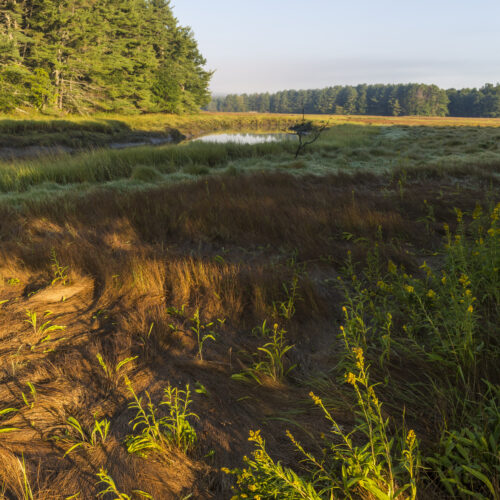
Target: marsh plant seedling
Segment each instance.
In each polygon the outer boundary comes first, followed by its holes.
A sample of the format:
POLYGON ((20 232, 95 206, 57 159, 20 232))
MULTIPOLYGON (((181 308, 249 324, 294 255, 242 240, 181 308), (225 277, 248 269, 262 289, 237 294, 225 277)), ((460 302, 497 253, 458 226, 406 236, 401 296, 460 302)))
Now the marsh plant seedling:
POLYGON ((250 378, 254 380, 258 383, 262 384, 261 375, 269 376, 274 382, 282 382, 289 373, 294 369, 296 365, 287 367, 287 353, 295 346, 288 343, 286 336, 286 331, 275 324, 272 330, 267 329, 264 322, 263 326, 259 328, 262 333, 267 336, 268 341, 262 346, 257 348, 258 352, 253 355, 255 360, 252 366, 243 372, 232 375, 232 379, 246 381, 250 378))
MULTIPOLYGON (((6 408, 2 410, 0 410, 0 419, 3 419, 7 414, 17 412, 18 410, 14 408, 6 408)), ((1 427, 0 425, 0 434, 14 431, 19 430, 19 429, 12 427, 1 427)))
POLYGON ((115 364, 114 366, 105 362, 101 354, 97 352, 96 357, 103 372, 107 380, 112 387, 117 388, 122 378, 126 377, 125 371, 125 367, 136 359, 138 358, 138 356, 130 357, 124 359, 115 364))
POLYGON ((184 390, 168 385, 164 390, 164 396, 158 407, 153 404, 149 392, 145 392, 146 400, 145 404, 142 397, 138 397, 130 381, 126 378, 126 384, 134 400, 129 404, 129 408, 136 410, 136 416, 130 421, 134 434, 128 436, 125 443, 129 452, 146 457, 150 452, 154 451, 164 456, 171 447, 177 448, 185 453, 189 452, 195 445, 197 440, 196 432, 190 423, 190 419, 199 419, 197 415, 188 409, 191 404, 189 384, 184 390), (159 407, 166 407, 167 415, 158 416, 159 407))
MULTIPOLYGON (((101 468, 97 475, 99 480, 97 485, 101 484, 107 487, 96 494, 98 498, 106 497, 109 495, 113 495, 116 500, 131 500, 134 498, 127 494, 120 492, 115 482, 106 469, 101 468)), ((151 495, 141 490, 133 490, 133 494, 146 499, 154 499, 151 495)))
POLYGON ((63 285, 67 285, 69 282, 68 271, 69 267, 61 265, 58 259, 55 249, 53 248, 51 252, 51 260, 52 264, 51 265, 53 276, 52 280, 51 285, 56 285, 54 284, 60 283, 63 285))
POLYGON ((37 394, 36 389, 32 383, 27 381, 26 385, 27 385, 29 389, 29 391, 26 395, 24 392, 21 393, 23 401, 28 408, 31 409, 33 408, 37 398, 37 394))
POLYGON ((92 449, 96 447, 99 443, 104 444, 106 441, 110 428, 111 422, 106 418, 99 420, 94 415, 94 421, 92 429, 89 431, 85 430, 77 419, 73 417, 68 417, 67 422, 75 434, 72 436, 68 435, 66 439, 75 443, 65 452, 64 457, 80 447, 92 449))
MULTIPOLYGON (((48 334, 49 332, 66 329, 66 326, 58 325, 52 325, 52 320, 48 320, 41 324, 39 322, 37 313, 33 311, 26 310, 26 315, 28 318, 25 322, 32 326, 35 335, 39 335, 48 334)), ((44 319, 53 314, 51 311, 44 311, 42 318, 44 319)))
MULTIPOLYGON (((191 320, 192 326, 189 328, 196 334, 198 347, 198 354, 200 361, 203 361, 203 349, 204 343, 208 340, 216 341, 215 335, 215 331, 209 330, 215 323, 211 322, 204 324, 201 321, 199 308, 197 308, 191 320)), ((223 324, 224 320, 218 320, 223 324)))

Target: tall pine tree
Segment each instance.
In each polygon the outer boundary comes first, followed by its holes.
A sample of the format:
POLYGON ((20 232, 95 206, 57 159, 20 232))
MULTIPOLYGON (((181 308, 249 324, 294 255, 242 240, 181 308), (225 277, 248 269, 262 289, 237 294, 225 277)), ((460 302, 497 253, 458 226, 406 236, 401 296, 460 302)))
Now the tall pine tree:
POLYGON ((40 108, 54 105, 57 109, 85 113, 96 111, 160 111, 179 112, 195 110, 209 102, 208 85, 212 74, 204 69, 205 61, 199 51, 191 29, 179 25, 173 14, 169 1, 163 0, 3 0, 0 6, 0 91, 0 110, 19 106, 34 105, 40 108))

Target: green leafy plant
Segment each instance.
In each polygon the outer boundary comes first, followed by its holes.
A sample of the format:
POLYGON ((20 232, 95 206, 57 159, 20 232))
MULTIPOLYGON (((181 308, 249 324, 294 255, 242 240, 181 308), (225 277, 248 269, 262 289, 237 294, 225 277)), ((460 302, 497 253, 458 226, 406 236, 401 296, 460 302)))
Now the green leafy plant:
POLYGON ((432 470, 436 471, 447 492, 453 497, 457 496, 485 500, 491 497, 495 500, 500 499, 500 388, 491 384, 487 384, 487 389, 484 394, 482 403, 478 405, 474 412, 469 413, 469 423, 459 430, 444 431, 440 441, 439 452, 426 459, 432 470))
POLYGON ((203 349, 204 343, 208 340, 216 341, 215 335, 214 331, 208 329, 212 327, 215 323, 211 322, 205 324, 201 322, 199 308, 197 308, 193 316, 190 321, 192 325, 189 329, 196 334, 198 349, 198 355, 201 362, 203 359, 203 349))
POLYGON ((64 457, 80 447, 91 449, 97 447, 98 443, 104 444, 108 436, 111 423, 108 419, 104 419, 98 420, 94 415, 94 423, 92 429, 89 431, 85 430, 77 419, 73 417, 68 417, 67 422, 73 432, 73 435, 68 434, 65 439, 75 443, 65 452, 64 457))
POLYGON ((167 313, 170 315, 175 316, 179 318, 185 318, 186 312, 186 304, 182 304, 181 308, 180 309, 173 306, 167 307, 167 313))
MULTIPOLYGON (((97 497, 101 498, 109 494, 114 496, 114 500, 132 500, 132 498, 127 494, 120 492, 113 478, 109 475, 107 470, 101 468, 97 476, 99 480, 97 484, 101 484, 105 486, 105 488, 97 493, 97 497)), ((134 494, 147 499, 152 499, 153 497, 149 494, 141 490, 133 490, 134 494)))
POLYGON ((58 259, 56 252, 54 248, 52 248, 51 255, 51 265, 53 276, 51 283, 51 285, 56 285, 54 284, 60 283, 63 285, 67 285, 69 282, 68 271, 69 267, 61 265, 58 259))
POLYGON ((299 289, 299 283, 300 277, 304 271, 303 265, 297 265, 295 254, 288 262, 289 267, 294 271, 290 283, 283 283, 282 285, 285 295, 285 300, 276 302, 273 304, 276 316, 279 316, 288 321, 295 315, 297 301, 301 300, 299 289))
POLYGON ((139 357, 137 356, 129 357, 122 360, 117 363, 113 366, 105 362, 101 354, 99 352, 96 357, 103 372, 108 382, 112 388, 117 388, 123 378, 126 377, 126 372, 125 368, 133 361, 139 357))
MULTIPOLYGON (((7 415, 10 413, 17 412, 18 410, 14 408, 5 408, 7 409, 0 410, 0 419, 2 419, 7 415)), ((12 427, 1 427, 0 425, 0 434, 14 431, 19 430, 19 429, 12 427)))
POLYGON ((23 391, 21 394, 23 400, 26 406, 31 409, 33 408, 36 401, 37 395, 36 389, 32 383, 27 381, 26 385, 27 385, 29 389, 29 393, 27 394, 26 395, 23 391))
POLYGON ((197 381, 195 384, 195 392, 199 394, 202 394, 208 397, 210 396, 210 394, 206 387, 201 382, 197 381))
MULTIPOLYGON (((33 329, 34 335, 43 335, 53 331, 64 330, 66 329, 66 326, 58 325, 52 325, 52 320, 48 320, 40 324, 37 317, 38 316, 36 312, 28 310, 26 310, 26 315, 28 319, 24 321, 29 324, 33 329)), ((49 316, 53 314, 51 311, 45 311, 43 315, 43 319, 45 319, 49 316)), ((47 338, 42 340, 47 340, 47 338)))
MULTIPOLYGON (((499 446, 500 438, 499 393, 491 382, 498 379, 498 335, 500 292, 500 204, 488 211, 477 205, 472 213, 464 213, 456 208, 456 228, 453 232, 448 225, 444 225, 444 244, 436 254, 441 267, 437 270, 423 261, 417 274, 412 276, 389 260, 386 273, 381 269, 374 254, 367 259, 368 265, 357 277, 352 264, 346 266, 348 280, 342 281, 347 299, 343 335, 349 347, 370 347, 372 353, 378 357, 378 366, 384 370, 387 390, 400 405, 403 400, 415 405, 417 399, 421 411, 430 412, 434 419, 437 445, 425 460, 427 472, 425 477, 438 478, 444 494, 464 498, 499 498, 500 472, 499 446), (404 387, 401 381, 392 371, 401 359, 418 368, 425 379, 404 387)), ((348 356, 341 363, 344 367, 352 364, 348 356)))
POLYGON ((295 365, 288 366, 287 359, 287 354, 294 346, 288 343, 286 336, 286 331, 278 326, 279 325, 275 323, 272 330, 266 329, 264 324, 262 331, 268 336, 265 344, 257 349, 258 353, 254 357, 254 362, 252 366, 243 372, 235 374, 231 377, 237 380, 243 380, 254 379, 258 384, 262 383, 261 377, 264 375, 271 378, 274 382, 281 382, 295 367, 295 365))
POLYGON ((137 396, 129 379, 125 381, 134 400, 128 405, 130 409, 136 410, 136 415, 130 423, 135 434, 129 436, 126 440, 126 445, 129 452, 145 456, 154 451, 160 454, 165 454, 170 448, 175 447, 186 453, 190 451, 196 443, 196 433, 190 422, 191 418, 200 418, 188 409, 191 404, 189 384, 184 390, 169 386, 164 389, 164 396, 158 407, 154 405, 147 390, 145 394, 147 402, 143 403, 143 398, 137 396), (160 407, 166 407, 167 413, 159 417, 160 407))
POLYGON ((400 498, 415 499, 417 494, 417 474, 419 467, 418 443, 414 431, 410 430, 405 437, 390 436, 388 421, 382 415, 381 404, 376 395, 373 385, 369 383, 368 369, 365 365, 363 352, 359 347, 353 351, 355 358, 356 374, 349 372, 345 379, 354 389, 356 395, 359 420, 352 432, 346 433, 334 418, 321 399, 311 392, 311 397, 330 424, 330 437, 325 436, 321 445, 323 455, 318 457, 304 448, 288 430, 287 434, 298 453, 303 456, 302 464, 305 471, 301 474, 273 460, 265 449, 265 442, 259 432, 251 432, 249 440, 255 443, 256 449, 252 454, 252 458, 244 457, 246 468, 224 471, 237 477, 237 494, 234 498, 271 498, 321 500, 327 498, 335 498, 339 495, 351 499, 369 495, 380 500, 394 500, 400 498))

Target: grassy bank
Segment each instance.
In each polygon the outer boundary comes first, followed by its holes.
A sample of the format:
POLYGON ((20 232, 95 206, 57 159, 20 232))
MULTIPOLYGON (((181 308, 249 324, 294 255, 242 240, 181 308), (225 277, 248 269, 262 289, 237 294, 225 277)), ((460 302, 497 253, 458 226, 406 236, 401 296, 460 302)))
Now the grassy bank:
POLYGON ((0 197, 9 201, 85 192, 104 185, 111 189, 128 190, 141 190, 152 184, 156 185, 195 179, 200 176, 227 173, 234 175, 256 172, 287 172, 297 176, 329 174, 357 170, 380 174, 390 174, 399 178, 402 185, 412 176, 438 177, 448 171, 461 178, 476 176, 498 184, 497 167, 500 163, 499 129, 491 127, 462 127, 458 128, 394 126, 388 127, 343 124, 331 127, 295 161, 293 156, 297 145, 292 141, 275 142, 254 145, 202 143, 198 142, 157 147, 141 147, 118 150, 103 149, 74 155, 54 155, 35 159, 0 164, 0 197))
MULTIPOLYGON (((21 114, 0 116, 0 147, 52 146, 57 145, 77 148, 103 146, 111 142, 129 141, 149 137, 161 138, 172 135, 176 138, 182 135, 192 137, 216 131, 231 130, 259 131, 284 130, 301 120, 301 115, 281 114, 234 113, 201 113, 196 115, 186 115, 182 116, 165 114, 128 115, 98 114, 89 117, 65 115, 60 117, 40 114, 21 114)), ((333 125, 338 125, 348 123, 383 127, 390 126, 470 127, 499 127, 500 119, 472 118, 354 116, 330 115, 307 115, 308 119, 333 125)))
POLYGON ((30 115, 26 117, 19 115, 11 116, 5 115, 0 117, 0 147, 24 147, 32 145, 43 146, 65 146, 78 148, 103 146, 112 142, 125 142, 150 138, 172 137, 176 140, 184 136, 190 137, 220 130, 255 130, 259 131, 276 130, 285 130, 301 118, 296 115, 221 114, 205 114, 183 116, 163 114, 127 115, 96 114, 90 117, 74 116, 57 117, 42 115, 30 115))

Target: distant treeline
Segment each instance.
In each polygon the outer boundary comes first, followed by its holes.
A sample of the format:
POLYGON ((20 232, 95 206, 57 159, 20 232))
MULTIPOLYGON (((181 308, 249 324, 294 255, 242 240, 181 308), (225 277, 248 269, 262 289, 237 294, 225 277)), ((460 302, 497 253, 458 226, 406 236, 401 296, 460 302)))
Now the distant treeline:
POLYGON ((205 61, 200 53, 190 28, 181 26, 173 15, 170 0, 0 0, 0 111, 9 111, 19 108, 57 109, 74 112, 111 111, 129 112, 148 111, 179 112, 197 110, 211 99, 207 88, 212 74, 204 69, 205 61))
POLYGON ((417 84, 380 84, 370 85, 363 84, 355 86, 336 86, 312 90, 287 90, 274 93, 236 94, 213 98, 207 109, 214 111, 239 112, 301 113, 316 114, 347 114, 396 116, 411 115, 436 116, 479 117, 500 117, 500 85, 485 84, 481 89, 441 89, 435 85, 417 84))

